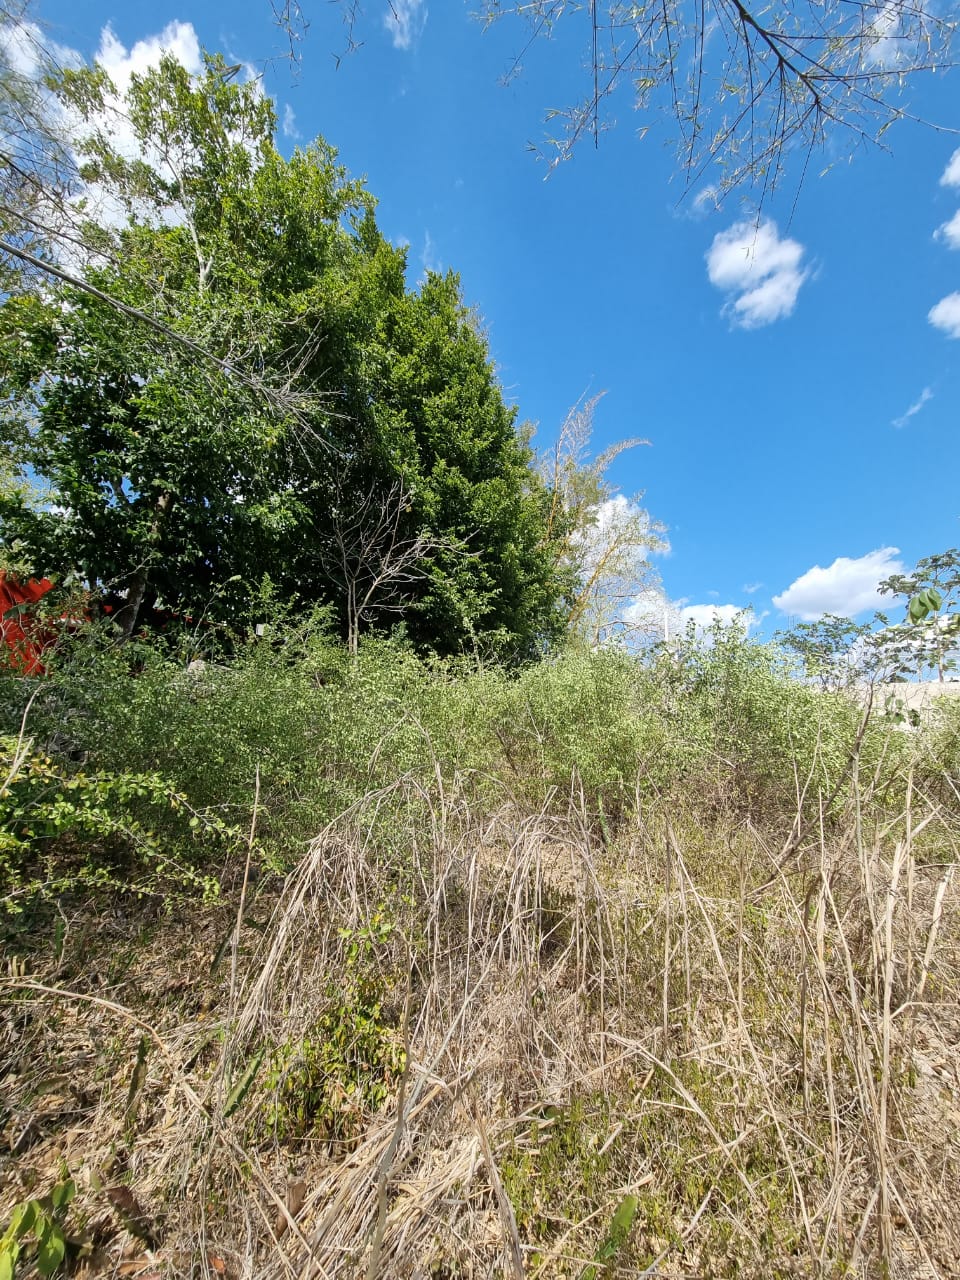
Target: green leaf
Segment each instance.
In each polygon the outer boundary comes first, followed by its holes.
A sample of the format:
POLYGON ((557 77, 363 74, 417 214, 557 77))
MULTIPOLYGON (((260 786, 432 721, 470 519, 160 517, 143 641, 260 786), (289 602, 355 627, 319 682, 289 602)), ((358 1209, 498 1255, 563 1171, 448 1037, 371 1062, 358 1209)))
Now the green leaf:
MULTIPOLYGON (((634 1221, 639 1203, 636 1196, 629 1194, 623 1197, 611 1222, 605 1238, 594 1256, 596 1262, 604 1264, 615 1259, 625 1245, 634 1221)), ((597 1280, 597 1266, 590 1265, 581 1274, 581 1280, 597 1280)))
POLYGON ((235 930, 231 928, 230 932, 226 934, 218 946, 210 967, 210 977, 215 977, 218 970, 231 945, 235 930))
POLYGON ((13 1280, 14 1269, 19 1253, 19 1247, 14 1241, 7 1243, 0 1244, 0 1280, 13 1280))
POLYGON ((50 1194, 51 1204, 55 1210, 60 1210, 66 1207, 74 1198, 76 1194, 76 1185, 73 1179, 67 1179, 55 1185, 50 1194))
POLYGON ((251 1060, 229 1093, 224 1106, 224 1118, 228 1118, 241 1104, 254 1081, 260 1069, 266 1053, 266 1049, 261 1049, 251 1060))
POLYGON ((924 620, 929 612, 930 608, 926 598, 928 594, 924 591, 911 598, 908 604, 907 609, 909 620, 915 624, 924 620))
POLYGON ((32 1231, 38 1219, 44 1213, 41 1206, 37 1200, 30 1200, 16 1207, 13 1214, 8 1234, 16 1238, 20 1238, 32 1231))
POLYGON ((44 1228, 40 1236, 36 1261, 37 1269, 42 1276, 52 1276, 64 1259, 66 1248, 65 1236, 59 1226, 52 1219, 46 1218, 44 1222, 44 1228))
POLYGON ((939 611, 943 602, 943 598, 939 590, 934 587, 927 587, 911 598, 908 604, 908 618, 914 623, 918 623, 924 620, 930 613, 939 611))
POLYGON ((134 1123, 137 1113, 138 1096, 146 1078, 149 1043, 147 1036, 142 1035, 138 1047, 137 1056, 129 1087, 124 1117, 125 1124, 130 1125, 134 1123))

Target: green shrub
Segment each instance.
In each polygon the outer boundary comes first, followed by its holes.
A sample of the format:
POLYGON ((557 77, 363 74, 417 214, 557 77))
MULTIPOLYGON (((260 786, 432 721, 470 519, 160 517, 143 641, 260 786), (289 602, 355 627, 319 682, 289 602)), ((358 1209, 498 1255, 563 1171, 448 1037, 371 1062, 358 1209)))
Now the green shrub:
POLYGON ((219 883, 204 870, 212 846, 220 850, 235 843, 240 835, 215 815, 195 810, 161 775, 74 771, 16 738, 0 734, 0 901, 8 914, 18 914, 34 899, 109 885, 141 893, 166 895, 184 891, 215 897, 219 883), (177 828, 177 840, 169 838, 170 828, 177 828), (167 839, 157 833, 166 828, 167 839))
POLYGON ((395 1020, 384 1010, 386 983, 376 968, 376 952, 394 930, 386 913, 380 911, 359 931, 341 930, 344 949, 341 977, 326 990, 326 1008, 300 1039, 278 1045, 268 1057, 266 1119, 272 1135, 278 1142, 297 1142, 312 1136, 349 1143, 360 1135, 371 1114, 379 1110, 391 1096, 405 1068, 406 1054, 395 1020))
MULTIPOLYGON (((377 806, 366 806, 385 846, 401 853, 413 821, 427 822, 454 780, 460 800, 493 811, 504 802, 569 813, 570 800, 604 838, 656 797, 793 820, 799 787, 812 814, 824 796, 841 808, 862 712, 851 696, 823 691, 797 678, 789 660, 774 647, 751 642, 733 628, 718 628, 708 644, 690 637, 643 660, 619 651, 564 651, 515 675, 454 661, 423 661, 399 638, 367 637, 351 662, 317 615, 298 623, 277 611, 263 638, 233 643, 229 662, 186 666, 191 647, 137 641, 122 646, 96 627, 69 640, 42 681, 0 673, 0 729, 15 735, 29 697, 28 731, 65 777, 81 773, 104 780, 157 778, 195 812, 248 831, 259 776, 258 841, 268 865, 285 872, 331 820, 373 793, 383 792, 377 806)), ((858 745, 864 771, 900 795, 911 746, 878 719, 858 745)), ((177 849, 183 820, 176 804, 157 805, 140 795, 140 823, 177 849)), ((957 755, 945 728, 935 752, 957 755)))

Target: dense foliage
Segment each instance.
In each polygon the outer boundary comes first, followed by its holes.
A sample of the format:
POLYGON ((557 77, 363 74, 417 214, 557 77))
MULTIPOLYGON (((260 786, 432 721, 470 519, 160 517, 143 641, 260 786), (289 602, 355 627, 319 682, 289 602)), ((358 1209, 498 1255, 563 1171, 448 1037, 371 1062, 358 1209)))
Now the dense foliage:
MULTIPOLYGON (((353 662, 320 617, 309 621, 276 618, 269 639, 248 641, 227 667, 199 663, 185 671, 182 655, 137 641, 121 644, 98 630, 69 639, 43 679, 25 680, 12 672, 1 682, 5 757, 10 777, 3 799, 5 882, 19 902, 31 885, 58 892, 85 861, 109 882, 122 882, 125 865, 138 891, 181 893, 195 883, 205 889, 219 847, 239 847, 257 806, 257 861, 280 871, 295 864, 312 838, 371 792, 390 795, 399 778, 421 789, 425 807, 437 786, 455 786, 485 812, 507 804, 539 812, 563 811, 575 796, 583 819, 606 841, 669 796, 680 812, 693 800, 739 819, 774 823, 800 806, 803 822, 828 822, 843 814, 853 762, 897 803, 912 759, 918 785, 943 787, 943 777, 957 778, 956 727, 949 709, 920 736, 905 734, 878 704, 865 725, 857 699, 796 680, 791 663, 775 648, 748 642, 736 629, 717 629, 710 646, 689 638, 645 665, 620 651, 567 652, 516 675, 458 660, 424 662, 407 643, 369 639, 353 662), (17 755, 17 729, 29 698, 26 744, 17 755)), ((402 820, 386 797, 379 812, 380 834, 389 844, 393 822, 408 823, 411 797, 404 793, 402 820)))
POLYGON ((156 69, 133 78, 122 111, 136 141, 133 155, 117 148, 108 129, 114 90, 101 70, 66 71, 59 80, 58 95, 88 130, 79 143, 88 215, 83 231, 83 286, 20 273, 0 311, 0 369, 6 401, 3 445, 50 488, 46 505, 8 491, 2 502, 2 536, 40 571, 73 575, 125 604, 120 619, 128 635, 155 605, 212 619, 238 619, 265 573, 285 598, 330 603, 354 648, 360 631, 402 617, 415 643, 444 653, 473 647, 514 660, 537 655, 562 629, 567 577, 548 536, 549 497, 497 383, 484 339, 463 301, 456 276, 429 274, 418 291, 405 285, 405 255, 378 232, 372 196, 337 164, 335 151, 321 139, 285 160, 276 149, 274 110, 254 83, 235 83, 218 57, 196 81, 170 57, 156 69))

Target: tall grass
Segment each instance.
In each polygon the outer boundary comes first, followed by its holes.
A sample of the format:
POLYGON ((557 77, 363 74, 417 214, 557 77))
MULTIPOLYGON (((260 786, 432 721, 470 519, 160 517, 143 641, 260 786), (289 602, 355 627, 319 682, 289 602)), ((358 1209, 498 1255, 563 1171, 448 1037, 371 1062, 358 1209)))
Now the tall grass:
MULTIPOLYGON (((795 684, 777 656, 732 637, 643 666, 615 654, 568 654, 519 676, 419 663, 399 645, 370 645, 354 665, 316 634, 279 649, 251 648, 228 668, 190 676, 164 656, 88 651, 84 678, 55 674, 31 707, 35 747, 68 740, 78 768, 155 770, 191 800, 247 827, 216 906, 177 905, 147 934, 124 933, 125 966, 97 982, 119 940, 103 930, 105 905, 59 899, 72 928, 50 961, 37 940, 29 972, 5 981, 4 1004, 31 1015, 3 1048, 16 1089, 10 1124, 41 1097, 45 1077, 75 1073, 86 1102, 73 1117, 68 1162, 80 1182, 76 1228, 102 1215, 105 1182, 118 1181, 152 1222, 150 1264, 162 1274, 258 1276, 944 1276, 960 1273, 960 1149, 955 1122, 958 1056, 957 760, 940 725, 927 737, 894 730, 853 703, 795 684), (88 1086, 91 1039, 99 1040, 97 1089, 88 1086)), ((59 1140, 51 1133, 24 1150, 14 1200, 59 1140)), ((126 1239, 117 1221, 100 1248, 115 1261, 126 1239)))

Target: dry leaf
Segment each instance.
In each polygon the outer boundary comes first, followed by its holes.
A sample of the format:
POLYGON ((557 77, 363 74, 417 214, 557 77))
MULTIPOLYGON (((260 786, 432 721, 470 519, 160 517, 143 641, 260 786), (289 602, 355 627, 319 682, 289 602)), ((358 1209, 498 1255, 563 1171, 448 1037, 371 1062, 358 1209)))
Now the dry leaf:
POLYGON ((106 1189, 104 1194, 119 1215, 125 1228, 150 1248, 155 1248, 159 1240, 148 1215, 130 1189, 121 1185, 106 1189))
POLYGON ((275 1234, 278 1241, 290 1227, 288 1217, 295 1219, 303 1205, 306 1198, 306 1184, 304 1180, 300 1179, 288 1184, 285 1199, 287 1214, 278 1213, 275 1224, 275 1234))

